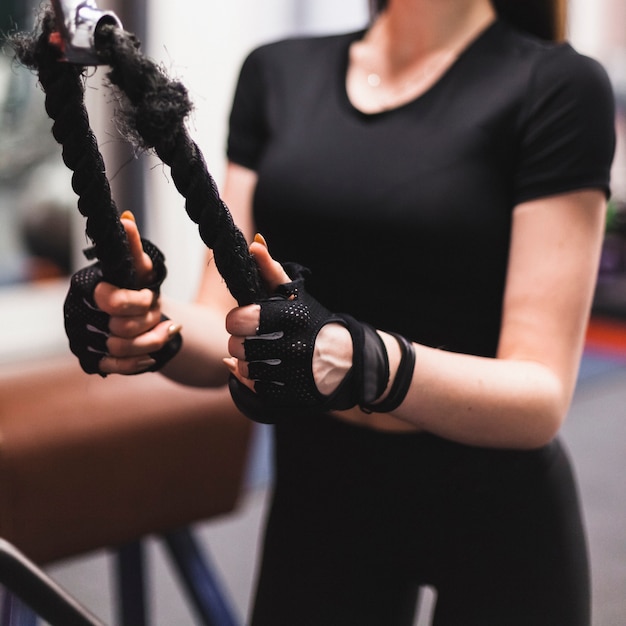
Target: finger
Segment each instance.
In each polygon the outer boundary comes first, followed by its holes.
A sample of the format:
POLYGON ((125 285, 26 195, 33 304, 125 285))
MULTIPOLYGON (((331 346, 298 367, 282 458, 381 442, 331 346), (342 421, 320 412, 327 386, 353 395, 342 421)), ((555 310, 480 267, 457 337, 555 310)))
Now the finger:
POLYGON ((225 323, 227 332, 232 335, 243 337, 255 335, 260 323, 260 306, 257 304, 234 308, 227 314, 225 323))
POLYGON ((148 289, 136 290, 121 289, 109 283, 101 282, 94 288, 94 301, 99 309, 110 315, 131 316, 135 316, 144 314, 158 306, 158 298, 155 298, 154 292, 148 289))
POLYGON ((140 234, 133 214, 129 211, 125 211, 121 216, 121 222, 125 229, 129 244, 130 252, 137 275, 138 281, 140 285, 150 284, 154 280, 153 269, 153 263, 149 256, 144 252, 140 234))
POLYGON ((237 359, 241 360, 245 360, 246 357, 244 343, 244 338, 240 336, 231 336, 228 341, 228 351, 231 356, 237 359))
POLYGON ((115 373, 120 374, 127 375, 140 373, 149 370, 156 362, 153 358, 146 356, 127 358, 120 358, 109 356, 105 356, 100 360, 99 365, 101 373, 106 374, 111 374, 115 373))
POLYGON ((280 263, 272 258, 270 254, 266 243, 264 239, 261 235, 256 235, 254 241, 250 246, 250 253, 255 259, 259 268, 261 277, 265 282, 272 293, 279 285, 292 281, 280 263))
POLYGON ((120 337, 113 335, 109 336, 107 340, 107 351, 109 356, 121 358, 146 356, 158 351, 176 334, 181 330, 180 325, 174 323, 170 320, 166 320, 147 332, 131 339, 120 337))
POLYGON ((230 373, 234 376, 244 385, 253 391, 254 391, 254 381, 250 380, 247 376, 247 366, 243 363, 234 358, 224 358, 223 361, 230 373))
POLYGON ((159 310, 152 309, 143 315, 133 316, 111 316, 109 322, 109 329, 111 334, 124 338, 133 338, 150 330, 156 326, 161 320, 161 314, 159 310))

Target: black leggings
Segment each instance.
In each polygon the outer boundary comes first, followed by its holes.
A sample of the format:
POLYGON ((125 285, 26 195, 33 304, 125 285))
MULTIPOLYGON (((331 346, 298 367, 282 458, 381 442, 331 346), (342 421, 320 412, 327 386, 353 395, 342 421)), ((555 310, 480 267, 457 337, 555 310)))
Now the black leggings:
POLYGON ((566 454, 558 440, 541 450, 527 452, 479 449, 448 442, 431 435, 382 433, 340 422, 324 415, 313 419, 299 418, 276 427, 276 486, 268 522, 252 626, 411 626, 414 619, 419 585, 432 585, 437 592, 434 626, 590 626, 588 562, 576 488, 566 454))

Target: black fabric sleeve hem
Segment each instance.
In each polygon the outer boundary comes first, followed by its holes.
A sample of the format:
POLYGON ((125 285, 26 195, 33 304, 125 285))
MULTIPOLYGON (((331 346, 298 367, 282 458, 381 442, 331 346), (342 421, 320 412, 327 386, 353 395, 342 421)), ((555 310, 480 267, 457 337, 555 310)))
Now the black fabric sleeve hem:
POLYGON ((549 188, 543 186, 531 187, 524 189, 523 193, 519 193, 514 199, 513 206, 516 206, 522 203, 563 194, 587 190, 599 190, 604 194, 607 200, 611 197, 611 190, 604 175, 601 175, 597 178, 583 181, 579 179, 567 181, 563 181, 561 184, 553 185, 549 188))

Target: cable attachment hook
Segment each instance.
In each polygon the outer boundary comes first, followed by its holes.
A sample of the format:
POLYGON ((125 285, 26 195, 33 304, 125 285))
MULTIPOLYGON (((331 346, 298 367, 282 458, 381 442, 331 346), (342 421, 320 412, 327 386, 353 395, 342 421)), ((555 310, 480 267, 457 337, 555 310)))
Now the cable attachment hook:
POLYGON ((52 0, 52 6, 54 10, 58 32, 52 33, 50 39, 50 43, 60 48, 64 56, 62 60, 81 65, 97 65, 106 64, 99 57, 96 48, 96 37, 100 29, 104 26, 114 26, 122 29, 122 24, 118 17, 112 11, 102 11, 98 9, 95 0, 52 0))

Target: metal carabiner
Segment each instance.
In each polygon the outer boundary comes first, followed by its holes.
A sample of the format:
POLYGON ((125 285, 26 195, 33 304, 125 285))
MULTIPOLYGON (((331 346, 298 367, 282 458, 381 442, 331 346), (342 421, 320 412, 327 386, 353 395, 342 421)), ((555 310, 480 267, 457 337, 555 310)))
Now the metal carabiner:
POLYGON ((98 56, 95 45, 95 38, 98 31, 102 26, 110 25, 122 28, 121 20, 111 11, 102 11, 98 9, 95 0, 52 0, 59 36, 55 37, 51 42, 62 50, 65 61, 82 65, 99 65, 103 63, 98 56))

